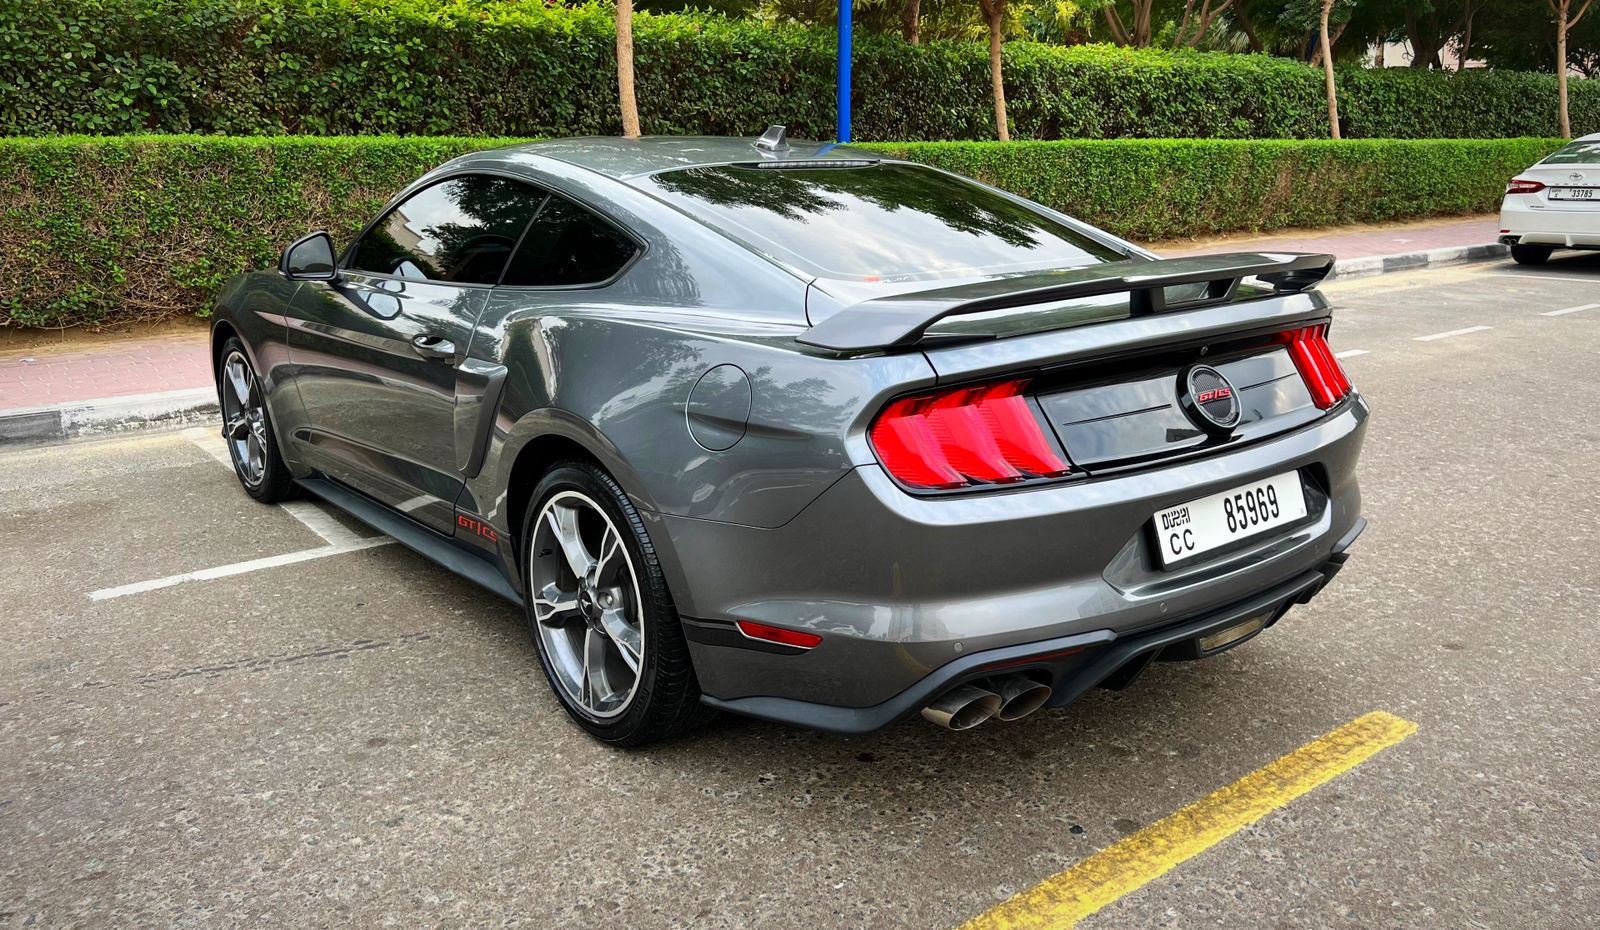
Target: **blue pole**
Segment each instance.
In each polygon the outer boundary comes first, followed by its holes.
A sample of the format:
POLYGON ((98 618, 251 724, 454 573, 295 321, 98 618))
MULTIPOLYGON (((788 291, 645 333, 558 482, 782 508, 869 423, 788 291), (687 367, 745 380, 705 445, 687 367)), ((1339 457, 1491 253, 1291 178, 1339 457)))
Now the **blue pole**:
POLYGON ((839 0, 838 29, 837 106, 837 142, 848 144, 851 140, 851 113, 850 109, 852 42, 852 0, 839 0))

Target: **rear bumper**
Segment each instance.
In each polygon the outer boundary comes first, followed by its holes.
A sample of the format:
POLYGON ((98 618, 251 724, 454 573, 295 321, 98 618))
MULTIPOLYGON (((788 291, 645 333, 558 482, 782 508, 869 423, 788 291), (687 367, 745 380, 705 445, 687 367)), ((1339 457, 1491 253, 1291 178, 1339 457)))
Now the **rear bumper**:
MULTIPOLYGON (((869 733, 917 712, 939 695, 956 686, 1004 672, 1037 673, 1036 677, 1047 677, 1053 690, 1048 707, 1064 707, 1098 684, 1121 689, 1131 683, 1150 662, 1162 657, 1185 658, 1197 657, 1194 644, 1204 637, 1261 615, 1268 618, 1263 629, 1270 628, 1294 605, 1307 603, 1333 579, 1348 557, 1347 549, 1366 526, 1362 518, 1323 564, 1271 589, 1229 605, 1140 634, 1120 636, 1109 630, 1099 630, 1050 640, 975 653, 948 663, 888 700, 870 707, 847 707, 769 696, 760 696, 726 700, 706 695, 702 700, 710 706, 746 716, 845 735, 869 733)), ((1218 653, 1253 638, 1257 633, 1227 644, 1218 653)))
POLYGON ((701 690, 717 705, 757 713, 763 699, 838 708, 842 715, 883 705, 935 675, 966 667, 971 655, 1006 649, 1039 650, 1041 644, 1061 640, 1108 643, 1171 627, 1175 620, 1200 618, 1320 572, 1360 522, 1360 493, 1355 474, 1368 413, 1357 394, 1314 424, 1221 454, 1144 470, 1022 490, 932 499, 907 495, 874 465, 854 469, 786 525, 765 529, 655 514, 646 515, 682 616, 701 690), (1156 564, 1151 516, 1163 509, 1293 469, 1307 478, 1308 515, 1302 522, 1169 571, 1156 564), (810 651, 759 647, 732 628, 739 619, 819 634, 823 642, 810 651))
POLYGON ((1499 241, 1504 244, 1545 245, 1549 246, 1585 249, 1600 248, 1600 205, 1593 209, 1537 207, 1515 201, 1530 199, 1524 195, 1509 197, 1501 209, 1499 241))

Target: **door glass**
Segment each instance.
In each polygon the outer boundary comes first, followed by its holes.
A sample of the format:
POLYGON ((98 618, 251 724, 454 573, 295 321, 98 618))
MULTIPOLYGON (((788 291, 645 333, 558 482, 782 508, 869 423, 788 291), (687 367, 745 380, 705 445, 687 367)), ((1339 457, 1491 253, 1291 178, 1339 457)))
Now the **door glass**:
POLYGON ((466 175, 439 182, 413 194, 386 214, 362 239, 351 266, 358 271, 451 283, 495 284, 521 233, 544 200, 543 194, 515 181, 486 175, 466 175))
POLYGON ((628 262, 637 250, 635 243, 609 223, 571 202, 553 195, 534 221, 512 260, 501 283, 516 286, 567 286, 599 283, 612 277, 628 262))

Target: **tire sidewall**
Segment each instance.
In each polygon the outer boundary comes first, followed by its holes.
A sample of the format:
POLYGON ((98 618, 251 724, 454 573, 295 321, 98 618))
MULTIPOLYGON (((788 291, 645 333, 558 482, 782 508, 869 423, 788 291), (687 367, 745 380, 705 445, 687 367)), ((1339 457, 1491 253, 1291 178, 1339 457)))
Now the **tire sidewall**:
POLYGON ((535 489, 523 521, 519 559, 525 590, 525 618, 545 677, 558 701, 579 724, 595 737, 608 742, 629 742, 650 724, 662 652, 657 646, 668 625, 678 622, 653 553, 647 553, 639 537, 644 528, 636 510, 610 478, 586 463, 561 463, 546 473, 535 489), (621 537, 634 571, 642 617, 643 653, 639 682, 626 710, 616 716, 598 719, 570 698, 556 677, 539 632, 533 610, 531 575, 532 549, 538 515, 552 496, 564 491, 577 491, 601 507, 621 537))

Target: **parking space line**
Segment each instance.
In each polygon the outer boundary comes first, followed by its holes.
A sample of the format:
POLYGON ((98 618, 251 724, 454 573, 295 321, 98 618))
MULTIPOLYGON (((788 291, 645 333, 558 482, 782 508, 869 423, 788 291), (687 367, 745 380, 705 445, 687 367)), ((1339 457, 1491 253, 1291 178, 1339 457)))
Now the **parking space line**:
MULTIPOLYGON (((359 535, 340 523, 319 505, 308 501, 285 501, 277 505, 331 546, 340 546, 368 538, 359 535)), ((183 436, 230 470, 235 469, 225 441, 215 429, 196 427, 184 431, 183 436)))
POLYGON ((236 563, 93 591, 87 596, 94 601, 103 601, 179 585, 186 582, 212 580, 341 554, 391 544, 395 541, 387 537, 380 536, 371 538, 357 538, 345 543, 325 546, 236 563))
POLYGON ((1559 316, 1597 308, 1600 308, 1600 303, 1593 303, 1589 304, 1543 312, 1539 315, 1548 316, 1559 316))
POLYGON ((1356 349, 1335 353, 1335 358, 1340 359, 1353 358, 1369 354, 1369 350, 1356 349))
POLYGON ((1205 798, 1130 835, 1098 853, 962 925, 961 930, 1064 930, 1162 875, 1228 837, 1416 732, 1416 724, 1383 711, 1375 711, 1353 720, 1205 798))
POLYGON ((1479 325, 1423 336, 1415 337, 1415 341, 1428 342, 1492 329, 1493 327, 1485 325, 1479 325))

